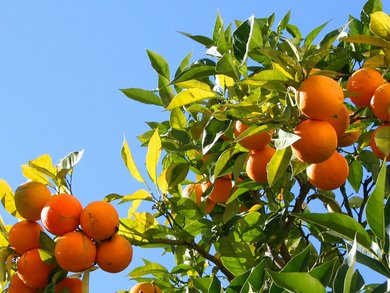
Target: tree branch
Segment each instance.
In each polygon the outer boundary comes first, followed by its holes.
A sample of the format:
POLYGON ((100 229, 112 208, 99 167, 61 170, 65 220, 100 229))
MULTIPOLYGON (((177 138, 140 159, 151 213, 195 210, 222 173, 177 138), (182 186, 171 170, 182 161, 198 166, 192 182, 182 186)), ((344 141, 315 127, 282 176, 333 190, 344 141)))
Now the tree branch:
POLYGON ((348 197, 346 191, 345 185, 342 185, 340 188, 341 193, 343 197, 343 203, 346 209, 349 216, 352 217, 353 217, 353 214, 351 209, 349 205, 348 197))
POLYGON ((145 244, 151 244, 149 243, 158 244, 165 244, 172 245, 185 246, 190 248, 196 251, 206 259, 210 261, 216 265, 219 269, 228 279, 230 282, 235 276, 225 267, 220 259, 212 255, 207 251, 192 241, 180 240, 169 239, 159 238, 153 238, 155 239, 151 239, 145 244))

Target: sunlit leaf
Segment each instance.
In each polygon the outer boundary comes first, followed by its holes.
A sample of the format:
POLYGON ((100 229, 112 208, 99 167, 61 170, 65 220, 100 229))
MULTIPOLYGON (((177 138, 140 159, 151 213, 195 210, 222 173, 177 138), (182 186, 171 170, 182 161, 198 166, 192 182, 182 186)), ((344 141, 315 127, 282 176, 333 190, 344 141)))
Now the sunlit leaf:
POLYGON ((273 81, 287 81, 290 79, 287 77, 281 72, 275 69, 267 69, 260 71, 242 81, 242 82, 249 85, 262 85, 266 82, 273 81))
POLYGON ((55 166, 54 166, 51 158, 49 154, 44 154, 34 159, 29 161, 28 164, 29 166, 34 168, 53 179, 55 179, 55 178, 57 174, 57 170, 55 166))
POLYGON ((43 183, 43 184, 48 185, 50 182, 49 178, 44 174, 35 168, 30 166, 26 164, 23 164, 21 167, 23 176, 26 178, 31 180, 32 181, 43 183))
POLYGON ((162 102, 159 96, 155 94, 151 91, 139 88, 128 88, 126 89, 121 89, 122 92, 129 98, 145 104, 152 104, 160 106, 162 106, 162 102))
POLYGON ((129 147, 125 138, 124 139, 121 151, 122 158, 127 168, 130 172, 133 177, 138 181, 143 183, 144 182, 145 182, 138 169, 133 159, 130 148, 129 147))
POLYGON ((151 274, 157 277, 159 277, 168 274, 167 270, 164 266, 157 263, 148 263, 148 264, 141 266, 138 267, 132 270, 128 275, 129 277, 134 278, 135 278, 151 274))
POLYGON ((276 272, 266 269, 267 273, 269 274, 276 285, 284 289, 286 289, 292 292, 301 293, 310 293, 314 292, 319 293, 326 292, 325 288, 320 281, 316 279, 308 273, 300 272, 279 272, 281 273, 276 272))
POLYGON ((133 193, 132 194, 123 196, 120 200, 119 204, 131 201, 138 200, 144 200, 151 201, 152 199, 152 198, 151 194, 147 191, 143 189, 140 189, 133 193))
POLYGON ((6 211, 15 217, 20 218, 22 217, 18 214, 18 213, 15 206, 14 194, 11 188, 7 182, 3 179, 0 179, 0 199, 3 206, 6 211))
POLYGON ((169 66, 166 60, 160 55, 150 50, 147 50, 147 53, 150 60, 152 66, 156 71, 158 73, 168 79, 170 78, 169 67, 169 66))
POLYGON ((160 156, 161 150, 161 140, 159 134, 158 129, 156 129, 153 134, 149 142, 146 157, 146 168, 149 175, 153 182, 156 183, 157 181, 157 167, 160 156))
POLYGON ((81 150, 79 151, 75 151, 70 153, 60 160, 60 162, 59 166, 63 169, 72 169, 81 159, 83 155, 84 151, 85 150, 81 150))
POLYGON ((208 99, 212 99, 218 97, 217 93, 214 92, 209 90, 205 90, 197 88, 189 88, 191 89, 184 90, 176 95, 168 106, 167 109, 169 110, 196 102, 201 101, 208 99))
POLYGON ((278 149, 271 159, 269 163, 268 162, 267 173, 267 179, 270 186, 271 186, 280 178, 287 175, 286 170, 290 164, 290 162, 292 155, 292 151, 290 147, 287 147, 282 149, 278 149))
POLYGON ((387 41, 376 36, 364 35, 355 35, 353 36, 343 37, 342 40, 348 42, 354 43, 367 44, 376 46, 384 48, 390 49, 390 42, 387 41))
POLYGON ((192 88, 196 88, 208 91, 211 91, 212 89, 209 84, 205 83, 195 79, 191 79, 193 80, 187 80, 182 82, 178 82, 177 81, 176 86, 186 89, 192 88))
POLYGON ((367 221, 370 227, 373 232, 380 240, 384 240, 385 236, 385 223, 384 206, 385 193, 386 171, 386 165, 387 164, 383 163, 377 179, 375 188, 373 192, 369 197, 366 207, 366 213, 367 221))
POLYGON ((375 138, 374 136, 375 143, 379 150, 386 156, 389 154, 390 154, 390 126, 386 126, 388 125, 378 128, 375 132, 375 138))
POLYGON ((382 11, 378 11, 373 13, 370 15, 370 22, 369 27, 373 34, 377 36, 387 40, 390 41, 390 16, 386 13, 382 11))

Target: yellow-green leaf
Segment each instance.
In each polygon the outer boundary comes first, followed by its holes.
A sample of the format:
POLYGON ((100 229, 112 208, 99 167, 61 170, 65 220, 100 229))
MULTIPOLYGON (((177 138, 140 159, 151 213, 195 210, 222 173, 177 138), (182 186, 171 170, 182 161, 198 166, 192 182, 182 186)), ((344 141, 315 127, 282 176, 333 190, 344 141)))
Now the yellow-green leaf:
POLYGON ((377 36, 385 39, 390 41, 390 16, 386 13, 382 11, 378 11, 373 13, 370 15, 370 22, 369 27, 373 34, 377 36))
POLYGON ((130 172, 133 177, 138 181, 144 183, 145 181, 141 175, 134 161, 132 156, 131 151, 127 143, 126 139, 124 139, 121 151, 122 158, 127 168, 130 172))
POLYGON ((122 197, 119 203, 122 203, 137 200, 147 200, 151 201, 152 199, 152 198, 151 194, 147 191, 143 189, 140 189, 132 194, 128 195, 122 197))
POLYGON ((156 129, 153 134, 148 144, 148 148, 146 156, 146 168, 149 175, 152 181, 155 183, 157 182, 157 167, 161 151, 161 142, 160 137, 158 131, 158 129, 156 129))
POLYGON ((40 182, 46 185, 50 184, 50 182, 47 176, 35 168, 30 166, 31 165, 24 164, 20 167, 22 168, 22 173, 24 177, 33 181, 40 182))
POLYGON ((204 83, 194 79, 190 80, 189 80, 177 83, 176 85, 181 88, 189 89, 190 88, 196 88, 208 91, 210 91, 212 90, 210 86, 206 83, 204 83))
POLYGON ((170 115, 170 124, 172 128, 177 129, 183 129, 186 127, 187 123, 186 117, 180 108, 173 108, 170 115))
POLYGON ((158 225, 158 223, 155 218, 151 214, 146 212, 141 212, 143 213, 135 213, 134 216, 135 219, 140 226, 139 227, 143 230, 139 230, 140 233, 143 233, 149 229, 153 227, 158 225))
POLYGON ((390 154, 390 126, 385 126, 378 128, 375 132, 375 138, 374 136, 375 142, 375 143, 380 151, 386 156, 389 154, 390 154))
POLYGON ((57 170, 55 166, 53 165, 51 157, 47 154, 43 154, 37 158, 28 162, 28 165, 33 168, 37 169, 37 170, 55 180, 55 179, 57 175, 57 170))
POLYGON ((198 88, 190 88, 179 93, 174 97, 166 109, 170 110, 174 108, 190 104, 191 103, 200 101, 208 99, 216 98, 217 94, 214 92, 210 90, 206 90, 198 88))
POLYGON ((158 187, 163 194, 166 194, 168 191, 168 183, 166 177, 166 173, 167 169, 164 169, 159 176, 157 180, 157 183, 158 187))
POLYGON ((11 188, 8 184, 4 179, 0 179, 0 196, 1 202, 5 210, 11 214, 12 215, 18 218, 22 217, 17 213, 15 205, 14 194, 11 188))
POLYGON ((390 42, 376 36, 368 35, 353 35, 355 36, 350 36, 340 39, 347 42, 363 44, 367 44, 376 46, 384 48, 390 49, 390 42))
POLYGON ((134 200, 132 203, 131 207, 129 208, 128 215, 129 218, 133 216, 136 212, 137 209, 140 205, 142 201, 140 200, 134 200))

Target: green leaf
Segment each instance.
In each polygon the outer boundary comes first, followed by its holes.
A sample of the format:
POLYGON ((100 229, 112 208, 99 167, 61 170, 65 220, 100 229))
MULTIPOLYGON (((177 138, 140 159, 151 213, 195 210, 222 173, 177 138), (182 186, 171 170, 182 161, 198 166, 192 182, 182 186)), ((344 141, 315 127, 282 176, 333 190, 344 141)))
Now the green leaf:
POLYGON ((157 263, 148 263, 146 264, 138 267, 131 271, 128 275, 132 278, 136 278, 151 274, 152 275, 156 276, 158 278, 168 274, 168 273, 167 269, 163 266, 157 263))
POLYGON ((242 81, 245 84, 259 86, 265 84, 266 82, 273 81, 287 81, 290 79, 287 77, 281 72, 275 69, 266 69, 261 71, 260 71, 242 81))
POLYGON ((238 153, 238 149, 237 151, 234 147, 226 150, 218 157, 215 167, 214 172, 214 177, 217 178, 222 172, 224 168, 230 159, 237 153, 238 153))
POLYGON ((353 281, 354 268, 356 260, 357 243, 355 238, 353 245, 347 256, 344 262, 348 265, 348 269, 344 279, 344 286, 343 293, 351 293, 356 292, 352 290, 353 286, 352 280, 353 281))
POLYGON ((373 34, 379 37, 387 40, 390 41, 390 16, 386 13, 382 11, 378 11, 373 13, 370 15, 370 22, 369 27, 373 34))
POLYGON ((148 90, 143 89, 139 88, 128 88, 126 89, 121 89, 122 92, 129 98, 145 104, 152 104, 160 106, 162 106, 162 102, 159 96, 148 90))
POLYGON ((293 292, 300 293, 310 293, 314 292, 319 293, 326 292, 325 288, 320 281, 316 279, 308 273, 300 272, 276 272, 266 269, 267 272, 270 276, 276 285, 282 288, 293 292))
POLYGON ((195 41, 204 45, 204 46, 209 47, 213 45, 214 43, 215 42, 211 39, 205 36, 199 35, 192 35, 188 33, 179 31, 179 33, 194 40, 195 41))
POLYGON ((321 264, 310 271, 309 274, 320 281, 325 287, 329 286, 330 282, 332 279, 334 267, 339 260, 336 256, 335 258, 321 264))
POLYGON ((370 15, 374 12, 378 11, 382 11, 383 9, 382 1, 380 0, 368 0, 365 4, 362 10, 361 15, 361 21, 366 24, 369 23, 370 19, 370 15))
POLYGON ((215 144, 228 128, 230 124, 228 120, 224 121, 221 121, 214 118, 211 118, 204 129, 203 133, 202 142, 202 150, 203 154, 206 154, 215 144))
POLYGON ((223 74, 237 80, 240 78, 240 74, 238 68, 234 62, 233 58, 231 53, 225 53, 218 61, 216 65, 216 72, 220 74, 223 74))
POLYGON ((156 183, 157 181, 157 167, 159 159, 161 152, 161 141, 158 130, 156 128, 148 144, 147 152, 146 157, 146 168, 149 175, 153 182, 156 183))
POLYGON ((357 240, 359 244, 368 249, 371 249, 371 240, 368 234, 364 228, 354 219, 347 215, 338 213, 329 213, 325 214, 317 213, 306 213, 302 214, 294 214, 294 216, 299 218, 307 222, 315 224, 327 229, 335 233, 343 239, 351 241, 355 238, 355 235, 357 235, 357 240))
POLYGON ((54 180, 55 179, 57 174, 57 170, 55 166, 53 165, 51 157, 47 154, 44 154, 34 159, 29 161, 28 164, 31 167, 46 175, 54 180))
POLYGON ((200 65, 196 66, 192 66, 189 68, 183 69, 175 78, 175 79, 170 83, 175 84, 190 80, 208 77, 216 74, 215 66, 207 65, 200 65))
POLYGON ((386 156, 389 154, 390 154, 390 126, 386 125, 379 128, 375 131, 375 138, 374 136, 375 143, 379 150, 386 156))
POLYGON ((175 108, 171 110, 170 119, 170 124, 172 128, 177 129, 182 129, 186 128, 187 122, 186 116, 180 108, 175 108))
POLYGON ((170 101, 171 101, 175 94, 170 83, 169 79, 160 74, 158 74, 158 91, 162 101, 163 105, 165 106, 169 105, 170 101))
POLYGON ((311 45, 314 40, 326 25, 327 25, 329 21, 328 21, 323 24, 319 26, 310 32, 305 39, 304 44, 305 47, 309 47, 311 45))
POLYGON ((275 141, 275 147, 278 149, 282 149, 287 147, 291 145, 300 139, 300 136, 290 132, 287 132, 281 129, 279 129, 278 133, 278 137, 275 141))
POLYGON ((353 160, 349 167, 349 170, 348 181, 354 190, 357 192, 359 191, 363 176, 363 167, 360 162, 361 161, 355 160, 353 160))
POLYGON ((266 264, 263 259, 257 266, 253 268, 236 277, 230 282, 229 286, 226 290, 226 293, 245 292, 249 292, 249 287, 256 291, 254 292, 259 292, 263 286, 265 275, 265 268, 266 264))
POLYGON ((221 291, 221 283, 217 276, 212 276, 212 280, 209 287, 207 292, 212 293, 222 292, 221 291))
POLYGON ((191 89, 184 90, 176 95, 172 100, 169 105, 168 104, 167 110, 169 110, 196 102, 208 99, 212 99, 218 97, 217 93, 214 92, 210 90, 205 90, 197 88, 189 88, 191 89))
POLYGON ((271 159, 269 163, 268 162, 267 175, 267 179, 270 186, 271 186, 280 178, 287 175, 285 171, 286 171, 290 163, 290 162, 292 155, 292 151, 290 147, 287 147, 282 149, 278 149, 271 159))
POLYGON ((285 28, 286 30, 286 28, 288 24, 290 19, 291 11, 289 10, 279 23, 277 26, 277 32, 279 36, 285 28))
POLYGON ((233 33, 232 35, 233 49, 234 55, 238 61, 242 64, 246 61, 248 55, 250 40, 251 40, 254 23, 254 16, 251 16, 249 19, 239 25, 233 33))
POLYGON ((169 80, 170 78, 169 66, 166 60, 160 55, 150 50, 147 50, 147 53, 149 58, 151 62, 152 67, 155 69, 158 74, 160 74, 169 80))
POLYGON ((141 175, 133 159, 130 148, 129 147, 125 138, 124 137, 123 145, 122 143, 121 155, 126 167, 130 172, 133 177, 134 178, 138 181, 142 183, 146 182, 145 181, 141 175))
POLYGON ((366 35, 353 35, 355 36, 350 36, 342 38, 340 39, 342 40, 348 42, 360 44, 367 44, 384 48, 389 49, 390 49, 390 42, 387 41, 376 36, 366 35))
POLYGON ((350 207, 353 208, 360 208, 363 202, 363 199, 361 197, 357 196, 353 196, 349 198, 348 202, 350 207))
POLYGON ((384 202, 385 193, 386 171, 386 163, 383 163, 377 179, 375 188, 373 192, 369 197, 366 207, 366 213, 367 221, 370 227, 373 232, 380 240, 384 240, 385 236, 385 220, 384 209, 385 207, 384 202))
POLYGON ((172 163, 168 168, 165 175, 166 179, 167 182, 169 187, 174 187, 181 183, 182 181, 186 179, 190 167, 189 163, 172 163))
POLYGON ((332 212, 342 213, 341 207, 335 198, 335 197, 334 193, 330 191, 321 191, 312 196, 313 198, 317 198, 321 200, 326 206, 327 204, 328 211, 330 208, 332 212))
POLYGON ((55 242, 49 235, 42 231, 41 230, 39 239, 40 247, 41 248, 48 252, 49 254, 54 255, 55 242))

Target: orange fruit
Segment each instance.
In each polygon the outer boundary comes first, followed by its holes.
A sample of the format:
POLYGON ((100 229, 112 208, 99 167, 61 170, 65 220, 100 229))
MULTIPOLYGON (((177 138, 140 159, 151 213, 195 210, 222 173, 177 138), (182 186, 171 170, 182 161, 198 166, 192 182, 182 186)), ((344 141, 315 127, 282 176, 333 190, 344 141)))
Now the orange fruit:
MULTIPOLYGON (((338 147, 345 147, 349 146, 353 144, 357 141, 361 134, 361 131, 359 130, 351 132, 344 132, 343 134, 339 135, 337 139, 338 141, 338 147)), ((347 110, 348 115, 352 114, 354 112, 348 109, 347 110)), ((359 119, 352 124, 359 123, 360 121, 359 119)))
POLYGON ((350 117, 347 108, 343 105, 338 113, 330 118, 325 120, 326 121, 330 123, 334 128, 338 137, 344 134, 348 127, 350 123, 350 117))
POLYGON ((7 293, 37 293, 38 291, 39 290, 26 286, 23 282, 19 277, 17 273, 16 273, 11 277, 7 293))
POLYGON ((161 289, 153 283, 141 282, 132 287, 129 293, 162 293, 161 289))
POLYGON ((55 293, 82 293, 82 282, 81 280, 77 278, 66 277, 63 279, 55 285, 55 293))
POLYGON ((40 220, 41 211, 44 206, 51 198, 51 193, 49 189, 43 183, 30 181, 32 182, 27 182, 19 186, 15 191, 14 197, 16 209, 18 212, 24 219, 32 221, 36 221, 40 220))
POLYGON ((329 158, 337 148, 337 135, 335 130, 329 122, 325 121, 308 119, 297 125, 294 131, 297 135, 301 137, 299 140, 292 144, 292 148, 293 152, 298 159, 304 162, 311 163, 319 163, 329 158))
POLYGON ((334 80, 326 76, 320 75, 312 75, 303 81, 298 90, 298 106, 304 115, 312 119, 317 119, 324 120, 334 116, 339 112, 343 104, 344 98, 343 88, 334 80))
POLYGON ((349 78, 347 84, 347 90, 350 94, 350 98, 352 102, 356 105, 360 107, 369 107, 371 99, 374 93, 377 88, 385 83, 385 81, 380 72, 372 68, 361 68, 354 72, 349 78))
POLYGON ((330 158, 320 163, 310 165, 306 170, 306 173, 311 184, 316 187, 323 190, 332 190, 337 188, 343 185, 347 179, 349 172, 349 168, 347 160, 339 153, 335 151, 330 158))
POLYGON ((92 267, 95 261, 96 255, 96 247, 94 242, 82 232, 69 232, 59 237, 55 245, 55 257, 59 266, 66 271, 77 272, 81 272, 86 270, 92 267))
MULTIPOLYGON (((385 123, 376 128, 372 133, 370 139, 370 146, 372 150, 372 151, 379 159, 384 160, 385 155, 384 154, 377 146, 375 140, 375 134, 378 130, 379 129, 384 128, 386 129, 387 137, 390 137, 390 123, 385 123)), ((390 158, 390 153, 386 158, 387 162, 390 158)))
POLYGON ((376 89, 370 102, 371 107, 375 116, 379 119, 383 121, 387 121, 390 120, 389 110, 390 104, 390 84, 385 84, 380 86, 376 89))
POLYGON ((81 227, 85 234, 92 238, 96 240, 103 240, 107 239, 112 236, 115 232, 119 223, 119 216, 114 206, 107 202, 103 201, 94 201, 87 205, 83 210, 80 216, 80 223, 81 227))
POLYGON ((75 196, 68 194, 59 194, 53 196, 51 200, 46 204, 42 210, 41 217, 42 223, 45 228, 51 233, 57 236, 65 235, 64 234, 75 230, 78 226, 80 222, 80 215, 82 211, 82 206, 80 202, 75 196))
POLYGON ((133 254, 133 250, 130 242, 124 237, 120 235, 116 234, 111 239, 105 240, 101 242, 97 249, 96 262, 99 267, 103 270, 107 272, 113 273, 117 273, 124 270, 131 263, 133 254))
POLYGON ((232 182, 228 177, 224 176, 220 177, 215 180, 214 184, 208 181, 209 182, 202 183, 201 187, 203 193, 210 188, 212 188, 208 196, 208 200, 209 200, 215 203, 225 203, 230 197, 232 190, 232 182))
POLYGON ((23 220, 23 221, 18 222, 11 227, 8 237, 11 248, 15 250, 17 253, 22 254, 27 251, 38 248, 40 248, 40 234, 43 229, 39 223, 32 221, 23 220))
MULTIPOLYGON (((238 142, 240 145, 249 150, 255 150, 260 149, 264 147, 271 142, 271 133, 269 132, 261 132, 256 134, 248 136, 238 142)), ((236 138, 240 135, 247 129, 250 127, 250 126, 240 121, 236 121, 234 125, 234 134, 236 138)))
POLYGON ((33 249, 24 253, 20 258, 17 264, 17 272, 20 279, 29 287, 38 289, 39 288, 44 288, 49 282, 49 276, 54 267, 52 264, 46 263, 42 260, 39 253, 39 249, 33 249))
POLYGON ((265 148, 258 150, 250 152, 246 164, 246 172, 249 178, 257 182, 262 183, 267 183, 267 165, 276 151, 272 146, 266 146, 265 148))

